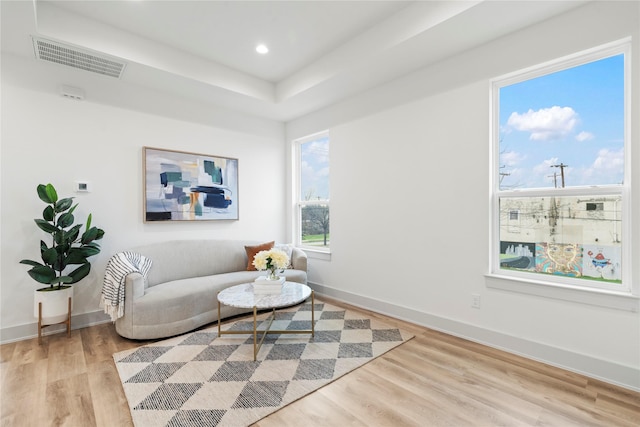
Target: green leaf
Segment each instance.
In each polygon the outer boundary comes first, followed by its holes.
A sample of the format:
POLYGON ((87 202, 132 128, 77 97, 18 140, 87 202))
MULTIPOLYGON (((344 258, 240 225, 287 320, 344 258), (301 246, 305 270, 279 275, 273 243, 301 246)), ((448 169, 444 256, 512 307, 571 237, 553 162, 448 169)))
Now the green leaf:
POLYGON ((88 258, 88 257, 96 255, 101 252, 99 251, 101 250, 98 244, 92 243, 88 243, 90 244, 85 245, 81 248, 80 249, 84 257, 88 258))
POLYGON ((39 228, 46 232, 50 234, 59 231, 59 228, 54 225, 53 225, 46 221, 41 219, 36 219, 33 221, 35 221, 39 228))
POLYGON ((70 273, 69 274, 72 278, 72 282, 65 282, 68 283, 75 283, 81 280, 89 274, 91 268, 91 264, 87 262, 70 273))
POLYGON ((83 248, 77 247, 73 247, 75 248, 70 248, 66 262, 67 265, 79 264, 83 264, 87 262, 85 254, 83 248))
POLYGON ((68 275, 66 276, 62 276, 56 277, 51 280, 50 280, 49 284, 53 284, 70 283, 74 283, 73 279, 74 278, 68 275))
POLYGON ((49 267, 45 266, 35 266, 27 273, 35 280, 41 283, 47 284, 51 284, 51 281, 56 278, 56 271, 49 267))
POLYGON ((86 244, 94 240, 98 237, 98 228, 94 227, 92 227, 84 232, 81 238, 81 243, 86 244))
POLYGON ((49 222, 53 222, 55 218, 55 212, 52 206, 48 205, 44 210, 42 215, 44 219, 45 220, 49 222))
POLYGON ((42 266, 44 265, 40 263, 32 260, 24 259, 19 262, 19 263, 27 265, 36 266, 42 266))
POLYGON ((78 237, 80 228, 82 227, 82 224, 77 224, 66 232, 65 234, 65 238, 67 242, 75 242, 78 237))
POLYGON ((49 249, 48 249, 42 253, 42 258, 45 264, 50 265, 50 266, 55 264, 58 260, 58 252, 55 248, 51 248, 49 249))
POLYGON ((67 210, 71 207, 73 202, 73 198, 64 198, 59 201, 55 204, 55 208, 56 212, 63 212, 67 210))
POLYGON ((57 225, 61 228, 66 228, 70 226, 74 223, 74 216, 71 214, 67 212, 68 213, 64 213, 58 218, 57 225))
POLYGON ((56 191, 52 184, 48 183, 50 184, 45 185, 41 184, 37 186, 37 192, 40 199, 44 202, 48 204, 56 204, 58 196, 56 191))
POLYGON ((91 212, 88 216, 86 224, 86 229, 87 231, 90 227, 91 229, 92 216, 91 212))

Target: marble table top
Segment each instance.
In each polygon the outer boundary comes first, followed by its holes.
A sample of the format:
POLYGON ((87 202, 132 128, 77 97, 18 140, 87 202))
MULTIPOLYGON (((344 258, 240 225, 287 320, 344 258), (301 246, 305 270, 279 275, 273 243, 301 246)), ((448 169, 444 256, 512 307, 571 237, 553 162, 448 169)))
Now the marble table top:
POLYGON ((225 289, 218 294, 218 301, 225 305, 240 308, 251 308, 266 309, 290 306, 301 302, 307 299, 311 294, 311 289, 306 285, 294 282, 287 282, 283 284, 281 293, 277 294, 254 294, 253 289, 253 283, 240 284, 225 289))

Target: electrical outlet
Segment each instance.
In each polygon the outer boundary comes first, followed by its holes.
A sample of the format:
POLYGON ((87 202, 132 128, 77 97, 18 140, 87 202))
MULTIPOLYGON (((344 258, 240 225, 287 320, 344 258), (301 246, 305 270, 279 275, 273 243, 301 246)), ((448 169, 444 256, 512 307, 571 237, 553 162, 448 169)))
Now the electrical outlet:
POLYGON ((472 294, 472 299, 471 306, 474 308, 480 308, 481 304, 481 298, 479 294, 472 294))

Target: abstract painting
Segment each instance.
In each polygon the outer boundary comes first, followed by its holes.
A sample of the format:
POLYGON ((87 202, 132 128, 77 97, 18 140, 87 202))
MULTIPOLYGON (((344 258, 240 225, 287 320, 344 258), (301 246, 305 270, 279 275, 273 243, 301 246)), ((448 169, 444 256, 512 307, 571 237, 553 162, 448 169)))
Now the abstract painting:
POLYGON ((218 220, 238 220, 238 159, 187 152, 144 147, 143 151, 144 189, 144 222, 218 220))

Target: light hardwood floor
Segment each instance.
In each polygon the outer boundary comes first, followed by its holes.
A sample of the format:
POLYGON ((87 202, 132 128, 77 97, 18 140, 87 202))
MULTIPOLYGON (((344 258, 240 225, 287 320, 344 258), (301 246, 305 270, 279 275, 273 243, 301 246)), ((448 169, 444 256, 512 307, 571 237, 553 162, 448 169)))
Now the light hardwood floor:
MULTIPOLYGON (((255 427, 290 426, 509 426, 639 426, 640 422, 640 394, 618 387, 451 336, 373 313, 366 313, 415 333, 415 338, 343 377, 256 423, 255 427)), ((72 331, 70 339, 63 333, 44 337, 41 346, 33 339, 0 346, 1 426, 63 426, 82 427, 99 426, 116 427, 132 425, 127 404, 112 357, 113 353, 144 344, 119 337, 110 323, 72 331)), ((331 303, 355 310, 364 311, 329 299, 331 303)))

